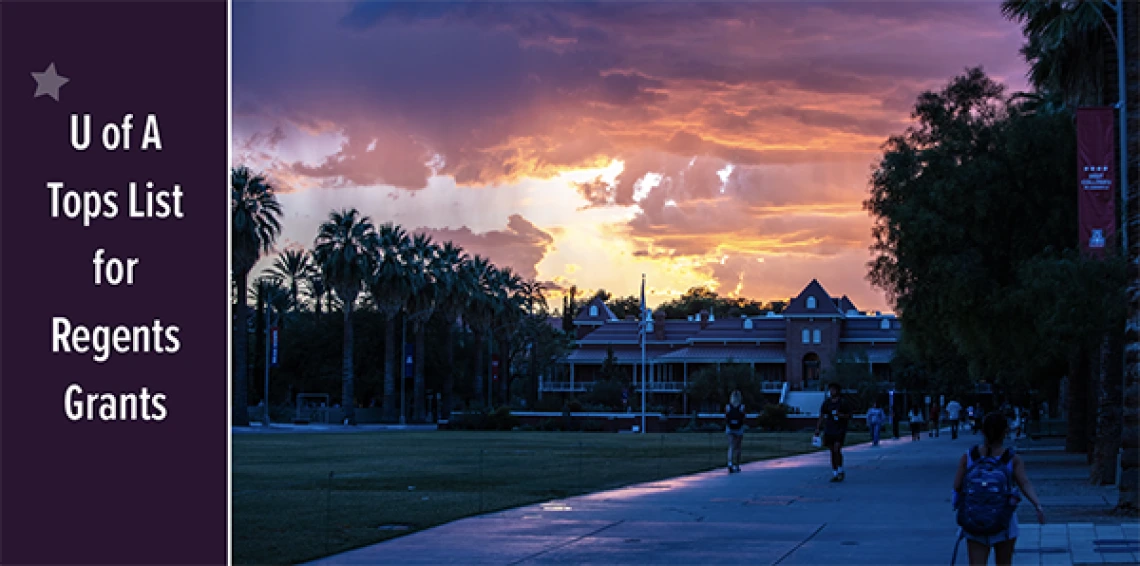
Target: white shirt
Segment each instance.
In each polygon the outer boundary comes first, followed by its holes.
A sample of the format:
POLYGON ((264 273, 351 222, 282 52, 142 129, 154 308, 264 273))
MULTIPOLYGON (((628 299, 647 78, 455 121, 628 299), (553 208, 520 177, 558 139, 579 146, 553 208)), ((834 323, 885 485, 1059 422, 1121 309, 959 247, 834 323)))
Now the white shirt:
POLYGON ((951 401, 946 407, 948 419, 953 420, 959 419, 961 408, 960 404, 956 401, 951 401))

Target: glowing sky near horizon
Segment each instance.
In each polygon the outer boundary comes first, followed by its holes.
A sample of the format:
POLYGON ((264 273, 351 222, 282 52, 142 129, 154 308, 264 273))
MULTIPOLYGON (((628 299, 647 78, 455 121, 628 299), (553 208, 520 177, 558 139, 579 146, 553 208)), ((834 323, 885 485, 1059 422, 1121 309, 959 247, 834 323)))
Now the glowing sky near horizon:
POLYGON ((865 278, 872 221, 862 209, 871 169, 887 136, 905 131, 915 96, 939 88, 969 66, 979 65, 1013 91, 1025 89, 1020 30, 1001 17, 997 2, 848 2, 827 3, 661 3, 423 4, 239 2, 233 8, 233 160, 265 173, 281 192, 284 232, 278 247, 311 246, 318 226, 333 208, 356 207, 378 223, 388 221, 456 243, 553 288, 605 289, 618 296, 636 294, 644 272, 652 305, 699 285, 758 300, 787 299, 816 277, 835 296, 846 294, 863 310, 893 310, 865 278))

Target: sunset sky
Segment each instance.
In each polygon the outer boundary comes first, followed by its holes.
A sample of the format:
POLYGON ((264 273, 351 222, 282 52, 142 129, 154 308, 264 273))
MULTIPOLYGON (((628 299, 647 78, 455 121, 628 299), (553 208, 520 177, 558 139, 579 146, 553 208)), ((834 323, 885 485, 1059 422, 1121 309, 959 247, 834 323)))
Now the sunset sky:
POLYGON ((834 295, 846 294, 863 310, 893 310, 865 278, 872 219, 861 208, 872 166, 886 137, 905 130, 915 97, 924 90, 939 88, 967 67, 978 65, 1014 90, 1025 89, 1019 27, 1002 19, 997 2, 661 3, 420 4, 239 2, 233 6, 233 161, 264 172, 281 193, 284 231, 278 247, 311 246, 319 225, 333 208, 356 207, 378 223, 389 221, 460 245, 554 288, 605 289, 619 296, 637 294, 641 273, 646 273, 651 306, 699 285, 759 300, 787 299, 816 277, 834 295))

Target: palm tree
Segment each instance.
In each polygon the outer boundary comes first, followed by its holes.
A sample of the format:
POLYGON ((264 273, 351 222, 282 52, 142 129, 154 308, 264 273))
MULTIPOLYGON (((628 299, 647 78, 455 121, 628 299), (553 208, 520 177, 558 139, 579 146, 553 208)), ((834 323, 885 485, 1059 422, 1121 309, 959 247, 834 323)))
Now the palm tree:
POLYGON ((455 353, 454 348, 454 333, 456 322, 469 302, 475 284, 469 277, 469 273, 464 266, 469 260, 462 248, 448 240, 440 249, 439 257, 438 282, 440 289, 438 308, 444 319, 446 329, 445 340, 445 351, 449 369, 444 376, 439 414, 441 419, 449 420, 454 386, 455 353))
POLYGON ((275 260, 270 272, 289 288, 293 309, 299 308, 301 304, 300 297, 300 285, 302 281, 308 281, 313 269, 312 261, 307 250, 299 249, 287 249, 278 255, 275 260))
POLYGON ((247 360, 249 311, 247 300, 248 275, 262 254, 271 252, 276 237, 281 233, 280 217, 282 212, 271 185, 263 176, 254 174, 245 166, 231 169, 232 266, 237 296, 237 304, 233 335, 234 399, 232 422, 237 426, 249 426, 247 393, 248 389, 247 360))
POLYGON ((504 404, 510 404, 510 380, 511 372, 510 339, 518 329, 524 311, 525 299, 521 294, 522 280, 509 266, 497 270, 492 282, 495 335, 499 344, 500 368, 500 393, 504 404))
POLYGON ((361 217, 358 211, 354 209, 330 212, 329 220, 321 225, 315 241, 314 258, 323 275, 323 279, 343 303, 344 322, 343 343, 342 405, 345 410, 346 424, 355 425, 355 410, 353 360, 353 334, 352 317, 353 307, 365 281, 371 274, 374 268, 378 237, 370 217, 361 217))
MULTIPOLYGON (((414 281, 408 267, 410 241, 405 231, 399 226, 392 223, 386 223, 380 226, 378 233, 379 243, 376 266, 368 282, 370 292, 379 312, 385 317, 385 343, 383 419, 390 422, 398 420, 398 408, 396 404, 396 377, 395 372, 396 360, 396 318, 407 303, 411 292, 414 287, 414 281)), ((400 375, 403 379, 401 355, 400 375)))
MULTIPOLYGON (((1125 2, 1117 0, 1114 5, 1104 0, 1002 0, 1002 14, 1022 25, 1027 41, 1021 52, 1029 64, 1029 78, 1044 99, 1058 97, 1070 106, 1109 104, 1118 97, 1115 93, 1120 77, 1116 71, 1116 29, 1108 18, 1115 18, 1115 10, 1125 2)), ((1098 484, 1113 484, 1116 469, 1114 457, 1121 445, 1122 425, 1119 408, 1124 400, 1121 396, 1121 377, 1115 373, 1116 364, 1103 363, 1115 357, 1115 350, 1121 339, 1118 332, 1107 332, 1102 338, 1100 348, 1084 348, 1070 358, 1070 365, 1079 364, 1082 371, 1069 372, 1075 380, 1069 397, 1079 397, 1087 389, 1095 389, 1098 396, 1096 430, 1093 458, 1090 474, 1092 482, 1098 484), (1085 382, 1081 382, 1080 375, 1089 375, 1085 382)), ((1069 427, 1068 447, 1091 450, 1082 432, 1092 416, 1084 411, 1085 403, 1073 403, 1075 409, 1068 419, 1075 424, 1069 427)), ((1129 82, 1130 102, 1138 94, 1134 82, 1129 82)), ((1138 6, 1125 10, 1125 17, 1135 17, 1138 6)), ((1125 39, 1124 47, 1131 50, 1136 48, 1125 39)), ((1125 30, 1135 34, 1135 27, 1125 26, 1125 30)), ((1121 505, 1125 506, 1123 479, 1121 505)), ((1133 67, 1138 59, 1127 57, 1133 67)), ((1133 139, 1138 131, 1130 128, 1133 139)))
POLYGON ((321 313, 321 308, 322 298, 327 291, 323 276, 318 268, 314 267, 310 272, 306 278, 309 288, 309 293, 315 300, 315 321, 319 324, 321 313))
POLYGON ((1129 178, 1125 207, 1128 242, 1127 260, 1129 267, 1127 295, 1128 299, 1128 315, 1125 333, 1125 358, 1123 402, 1123 430, 1131 432, 1122 436, 1122 475, 1120 479, 1118 511, 1135 514, 1140 507, 1140 439, 1135 431, 1140 430, 1140 172, 1140 103, 1140 35, 1140 3, 1125 1, 1123 5, 1124 12, 1126 77, 1128 168, 1133 173, 1129 178))
POLYGON ((490 334, 494 312, 491 288, 496 269, 486 258, 476 255, 463 264, 464 277, 473 286, 465 317, 473 332, 473 345, 475 353, 474 389, 475 399, 483 400, 484 371, 486 367, 483 356, 484 352, 483 344, 490 334))
POLYGON ((438 284, 439 278, 439 248, 428 235, 420 233, 413 236, 409 250, 409 271, 411 275, 413 287, 409 298, 407 318, 412 324, 415 337, 413 403, 413 420, 422 423, 425 419, 425 338, 427 325, 437 306, 437 301, 441 290, 438 284))

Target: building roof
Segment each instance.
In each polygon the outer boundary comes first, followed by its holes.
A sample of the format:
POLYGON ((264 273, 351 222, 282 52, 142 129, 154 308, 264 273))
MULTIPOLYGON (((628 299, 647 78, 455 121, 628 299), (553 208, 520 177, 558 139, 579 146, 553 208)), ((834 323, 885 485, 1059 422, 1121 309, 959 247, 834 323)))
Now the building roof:
POLYGON ((869 316, 847 317, 844 326, 840 341, 847 342, 881 342, 892 343, 897 342, 901 331, 901 321, 893 316, 869 316), (883 330, 882 325, 885 320, 889 328, 883 330))
MULTIPOLYGON (((607 349, 597 348, 589 348, 587 349, 574 349, 567 355, 566 362, 590 364, 602 364, 608 355, 607 349)), ((614 348, 615 361, 619 364, 638 364, 642 361, 640 348, 614 348)), ((646 349, 646 360, 653 361, 664 352, 657 350, 657 351, 646 349)))
POLYGON ((710 363, 722 362, 729 363, 733 362, 746 363, 785 363, 784 349, 780 346, 769 346, 741 345, 739 346, 691 346, 671 351, 657 357, 654 361, 663 362, 687 362, 710 363))
POLYGON ((833 299, 816 279, 813 279, 797 297, 792 300, 782 314, 785 316, 792 315, 831 317, 832 316, 844 316, 844 311, 840 310, 837 299, 833 299), (815 308, 808 308, 808 297, 814 297, 816 302, 815 308))
POLYGON ((618 320, 616 316, 610 308, 599 297, 595 297, 581 308, 574 320, 574 325, 595 325, 618 320), (596 315, 590 317, 590 307, 596 307, 596 315))
POLYGON ((699 323, 692 323, 697 325, 698 332, 694 333, 688 340, 692 342, 711 341, 784 341, 786 337, 786 325, 784 320, 775 318, 770 319, 762 318, 739 318, 719 319, 712 322, 703 330, 699 330, 699 323))

